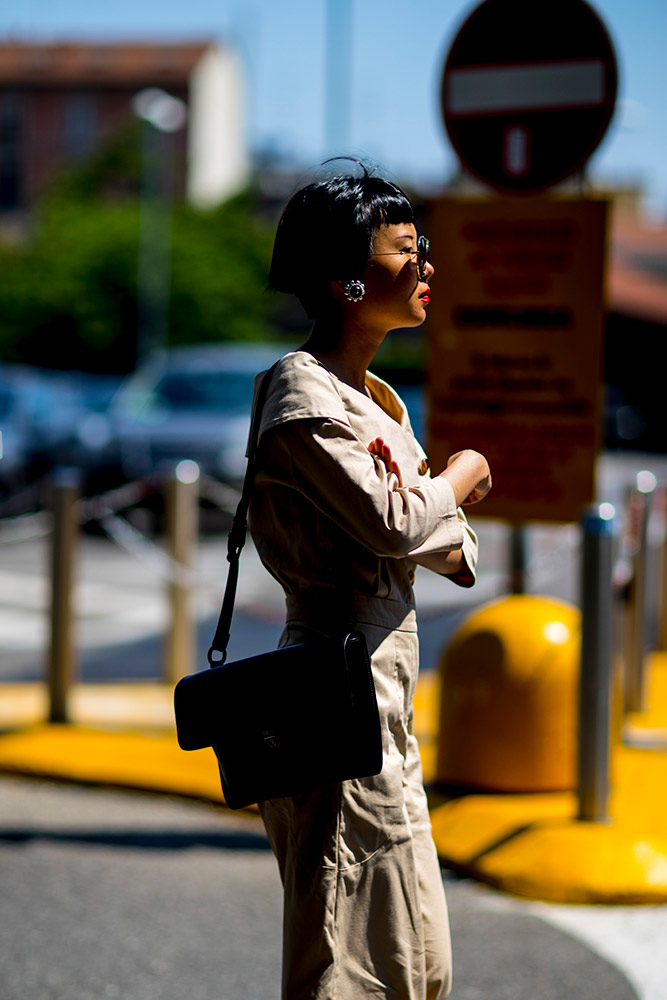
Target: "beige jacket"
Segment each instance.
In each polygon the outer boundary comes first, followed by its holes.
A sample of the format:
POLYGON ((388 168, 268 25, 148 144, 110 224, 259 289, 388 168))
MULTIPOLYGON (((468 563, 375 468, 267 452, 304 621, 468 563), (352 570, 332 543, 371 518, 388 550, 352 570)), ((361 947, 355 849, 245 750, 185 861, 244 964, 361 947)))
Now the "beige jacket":
POLYGON ((412 604, 415 567, 420 564, 439 571, 441 555, 462 547, 467 569, 451 579, 463 586, 473 585, 478 543, 446 480, 431 477, 425 453, 412 432, 406 407, 391 387, 369 372, 366 378, 367 396, 337 379, 305 351, 286 354, 273 374, 260 424, 259 460, 250 511, 250 527, 262 561, 290 596, 315 588, 334 588, 343 581, 351 584, 354 593, 412 604), (403 483, 367 450, 370 442, 378 436, 386 440, 400 469, 403 483), (353 567, 340 576, 341 552, 353 567))

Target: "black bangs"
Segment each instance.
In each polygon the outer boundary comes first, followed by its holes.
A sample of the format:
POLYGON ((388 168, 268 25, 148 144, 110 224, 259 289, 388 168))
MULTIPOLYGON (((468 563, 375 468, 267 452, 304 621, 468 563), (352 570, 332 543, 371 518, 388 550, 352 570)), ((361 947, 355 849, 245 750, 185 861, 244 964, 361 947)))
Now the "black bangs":
POLYGON ((401 189, 387 181, 371 177, 364 184, 365 189, 357 207, 357 224, 365 229, 369 237, 369 253, 371 248, 372 239, 375 231, 382 226, 415 222, 414 211, 407 197, 401 189))

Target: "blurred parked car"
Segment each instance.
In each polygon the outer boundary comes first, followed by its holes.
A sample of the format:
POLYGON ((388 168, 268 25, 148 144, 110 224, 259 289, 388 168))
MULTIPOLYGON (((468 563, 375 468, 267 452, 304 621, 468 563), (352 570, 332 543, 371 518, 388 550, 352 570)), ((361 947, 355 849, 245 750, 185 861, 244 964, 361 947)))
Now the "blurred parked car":
POLYGON ((32 439, 29 415, 23 404, 20 394, 11 382, 0 376, 0 492, 9 492, 24 485, 27 479, 32 439))
MULTIPOLYGON (((616 450, 665 451, 666 443, 662 421, 651 421, 644 409, 628 399, 627 393, 618 386, 609 385, 605 387, 603 434, 603 445, 606 450, 616 450)), ((650 400, 643 400, 644 405, 650 404, 650 400)))
POLYGON ((121 380, 118 376, 96 375, 78 372, 46 370, 25 365, 5 365, 2 369, 2 379, 15 401, 15 413, 21 414, 23 463, 23 481, 37 480, 56 466, 80 464, 79 442, 80 430, 92 416, 106 409, 121 380))
POLYGON ((87 418, 78 432, 81 462, 92 478, 104 474, 110 479, 116 472, 120 480, 132 480, 171 471, 180 460, 188 459, 196 461, 203 473, 223 481, 234 482, 243 478, 246 462, 245 455, 255 374, 268 367, 289 348, 278 345, 205 345, 155 352, 122 384, 106 412, 87 418))

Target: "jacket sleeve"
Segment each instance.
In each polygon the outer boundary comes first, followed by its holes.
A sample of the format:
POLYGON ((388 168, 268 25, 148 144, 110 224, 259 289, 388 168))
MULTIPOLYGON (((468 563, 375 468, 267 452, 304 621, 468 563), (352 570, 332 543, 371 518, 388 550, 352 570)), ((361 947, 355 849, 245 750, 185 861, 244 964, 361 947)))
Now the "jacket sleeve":
POLYGON ((446 547, 446 539, 442 539, 437 529, 422 545, 409 553, 409 558, 419 565, 446 576, 453 582, 460 586, 467 588, 473 586, 476 580, 476 569, 478 553, 478 542, 476 534, 468 522, 464 513, 459 507, 457 515, 463 531, 463 540, 462 547, 463 565, 457 573, 452 574, 443 558, 452 550, 446 547), (437 548, 441 541, 445 541, 445 547, 437 548))
POLYGON ((425 479, 417 485, 399 486, 396 475, 388 472, 380 460, 371 455, 349 424, 330 418, 290 420, 263 435, 260 476, 298 490, 323 513, 376 555, 396 558, 413 557, 432 535, 438 535, 432 549, 440 553, 462 548, 465 536, 464 524, 458 514, 453 489, 444 478, 425 479))

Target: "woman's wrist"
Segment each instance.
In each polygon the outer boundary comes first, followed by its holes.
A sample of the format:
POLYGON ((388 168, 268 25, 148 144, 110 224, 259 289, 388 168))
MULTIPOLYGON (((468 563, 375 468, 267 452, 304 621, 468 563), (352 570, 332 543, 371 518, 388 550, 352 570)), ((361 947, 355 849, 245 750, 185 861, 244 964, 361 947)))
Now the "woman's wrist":
POLYGON ((482 454, 471 449, 466 449, 450 457, 446 469, 438 475, 447 480, 453 489, 457 506, 478 502, 486 495, 491 487, 491 477, 488 463, 482 454))

